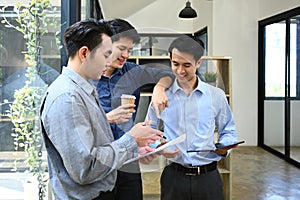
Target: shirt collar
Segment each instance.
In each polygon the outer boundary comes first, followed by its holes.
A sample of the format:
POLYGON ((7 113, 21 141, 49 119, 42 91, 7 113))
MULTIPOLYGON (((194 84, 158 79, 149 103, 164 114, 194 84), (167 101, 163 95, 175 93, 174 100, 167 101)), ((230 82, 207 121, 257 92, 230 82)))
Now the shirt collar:
POLYGON ((67 67, 63 67, 62 74, 63 75, 69 78, 81 88, 88 94, 92 94, 93 95, 95 88, 91 83, 83 78, 78 74, 69 68, 67 67))
POLYGON ((121 77, 124 73, 124 72, 121 67, 121 69, 120 69, 119 68, 115 69, 115 70, 110 77, 109 77, 102 75, 102 77, 110 79, 108 78, 110 78, 114 76, 115 75, 121 75, 121 77))
POLYGON ((118 74, 123 75, 124 74, 123 67, 119 69, 118 67, 113 74, 118 74))
MULTIPOLYGON (((201 81, 199 77, 197 76, 198 83, 196 88, 192 91, 198 91, 205 94, 207 90, 207 87, 205 82, 201 81)), ((178 84, 177 80, 176 78, 173 84, 170 88, 170 89, 173 94, 177 92, 178 90, 182 90, 182 89, 178 84)))

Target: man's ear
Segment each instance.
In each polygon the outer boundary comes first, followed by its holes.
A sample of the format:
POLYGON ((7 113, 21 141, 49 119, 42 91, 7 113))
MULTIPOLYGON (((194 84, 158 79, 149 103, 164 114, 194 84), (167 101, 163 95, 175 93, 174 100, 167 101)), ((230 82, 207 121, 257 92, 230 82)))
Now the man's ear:
POLYGON ((199 68, 202 62, 202 61, 201 57, 196 63, 197 68, 199 68))
POLYGON ((82 61, 86 60, 90 52, 87 46, 85 46, 81 47, 78 51, 78 55, 81 60, 82 61))

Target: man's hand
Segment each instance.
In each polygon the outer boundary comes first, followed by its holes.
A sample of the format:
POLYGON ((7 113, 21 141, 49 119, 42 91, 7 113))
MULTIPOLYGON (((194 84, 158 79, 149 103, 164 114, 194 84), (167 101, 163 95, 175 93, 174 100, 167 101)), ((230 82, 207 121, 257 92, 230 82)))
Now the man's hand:
POLYGON ((229 149, 238 147, 238 145, 236 145, 232 146, 223 148, 220 148, 214 151, 214 152, 218 154, 218 155, 225 156, 227 155, 227 152, 229 149))
POLYGON ((166 87, 163 84, 159 83, 154 87, 152 97, 152 106, 154 107, 155 111, 157 117, 160 117, 160 113, 166 108, 164 107, 168 107, 168 98, 165 92, 166 87))
MULTIPOLYGON (((145 164, 150 164, 157 156, 157 154, 152 154, 150 155, 139 159, 140 163, 145 164)), ((139 148, 139 152, 138 150, 139 155, 141 155, 154 151, 155 149, 148 146, 143 147, 139 148)))
POLYGON ((149 143, 155 143, 155 141, 160 139, 163 134, 164 133, 160 131, 152 128, 149 126, 147 126, 151 124, 150 120, 145 122, 142 122, 138 123, 134 126, 133 126, 129 132, 129 134, 133 136, 139 147, 148 146, 149 143))
POLYGON ((165 149, 158 152, 158 153, 162 155, 167 158, 172 158, 176 157, 179 151, 179 149, 173 150, 174 151, 165 149))
POLYGON ((120 124, 126 122, 127 122, 132 118, 132 114, 136 112, 134 108, 136 106, 133 104, 128 104, 126 105, 120 106, 110 112, 106 114, 107 120, 108 118, 109 123, 114 124, 120 124))

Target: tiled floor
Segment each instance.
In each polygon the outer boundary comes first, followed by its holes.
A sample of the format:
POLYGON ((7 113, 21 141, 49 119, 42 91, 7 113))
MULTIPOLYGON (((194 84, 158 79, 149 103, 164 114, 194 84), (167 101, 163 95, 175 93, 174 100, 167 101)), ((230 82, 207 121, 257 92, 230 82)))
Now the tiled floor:
POLYGON ((240 199, 245 200, 296 200, 300 199, 300 169, 293 166, 271 154, 257 147, 245 147, 241 146, 233 151, 231 162, 232 162, 233 179, 232 182, 232 200, 238 200, 240 199))
MULTIPOLYGON (((231 158, 232 170, 232 200, 296 200, 300 199, 300 169, 296 168, 273 155, 257 147, 250 147, 240 146, 232 152, 231 158)), ((0 200, 23 200, 23 187, 22 183, 25 181, 26 175, 22 173, 17 174, 7 173, 0 173, 0 200)), ((157 200, 160 198, 157 196, 148 196, 143 199, 145 200, 157 200)))

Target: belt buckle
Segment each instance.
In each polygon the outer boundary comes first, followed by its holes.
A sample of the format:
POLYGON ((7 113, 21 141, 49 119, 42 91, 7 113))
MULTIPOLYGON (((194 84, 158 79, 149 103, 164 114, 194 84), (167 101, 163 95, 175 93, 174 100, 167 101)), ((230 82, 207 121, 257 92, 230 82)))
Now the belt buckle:
POLYGON ((201 171, 199 166, 197 167, 196 165, 195 167, 191 167, 189 168, 196 169, 197 169, 197 173, 185 173, 185 175, 190 176, 196 176, 201 174, 201 171))

